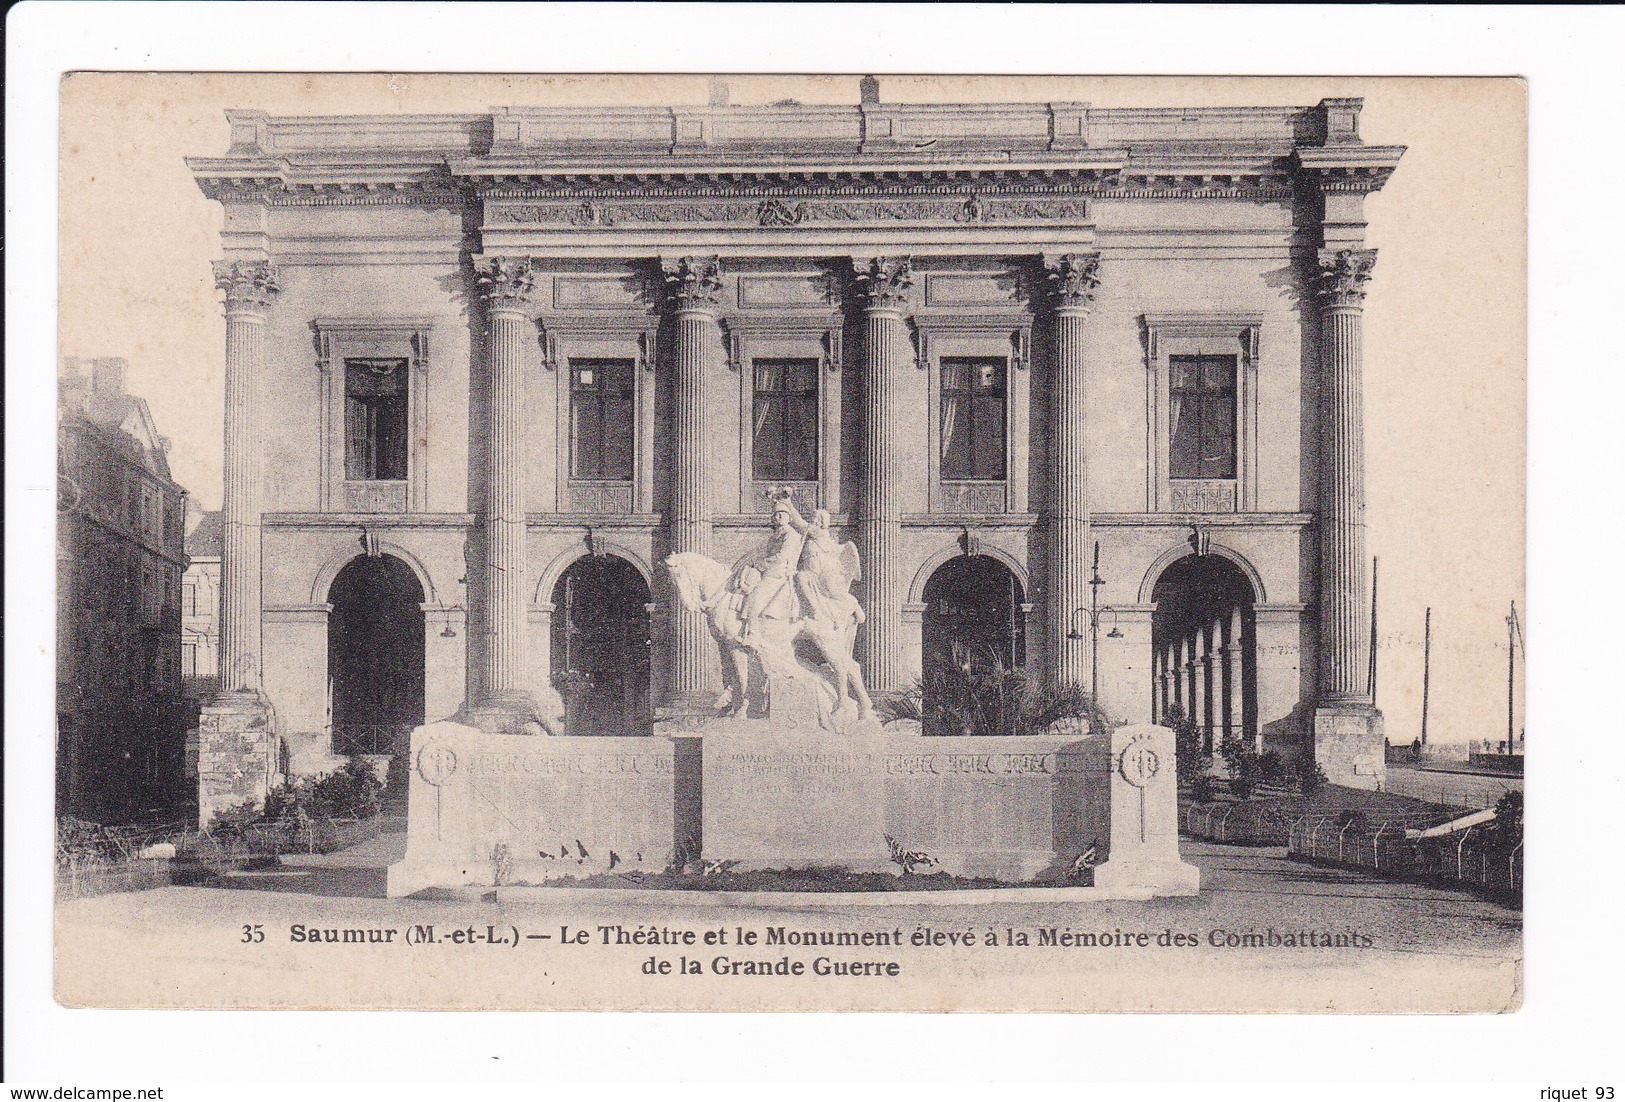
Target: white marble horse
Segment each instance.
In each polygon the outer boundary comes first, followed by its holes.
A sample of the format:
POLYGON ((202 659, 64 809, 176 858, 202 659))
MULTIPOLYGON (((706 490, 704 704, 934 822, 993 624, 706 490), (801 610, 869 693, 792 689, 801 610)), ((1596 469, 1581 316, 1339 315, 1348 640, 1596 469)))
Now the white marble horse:
POLYGON ((857 612, 822 619, 801 614, 801 603, 770 602, 758 617, 745 618, 749 592, 738 579, 749 576, 748 568, 731 568, 706 556, 680 552, 664 560, 684 609, 704 614, 721 655, 727 693, 724 715, 742 715, 751 702, 764 699, 766 679, 773 676, 806 681, 810 674, 817 695, 820 726, 840 730, 855 706, 860 721, 873 717, 872 704, 852 655, 857 612), (787 618, 786 607, 796 609, 787 618), (761 673, 752 678, 753 667, 761 673))

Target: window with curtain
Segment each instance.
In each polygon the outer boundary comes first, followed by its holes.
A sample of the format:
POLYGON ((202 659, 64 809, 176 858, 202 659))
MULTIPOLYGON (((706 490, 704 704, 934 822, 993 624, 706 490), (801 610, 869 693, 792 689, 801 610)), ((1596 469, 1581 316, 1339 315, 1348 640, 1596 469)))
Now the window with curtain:
POLYGON ((1006 361, 994 358, 943 358, 941 366, 940 409, 940 475, 943 480, 998 481, 1006 478, 1006 361))
POLYGON ((1175 479, 1231 479, 1236 477, 1236 358, 1232 356, 1176 356, 1169 359, 1169 475, 1175 479))
POLYGON ((752 475, 759 480, 813 481, 818 479, 819 449, 818 360, 758 360, 753 362, 754 388, 752 435, 752 475))
POLYGON ((409 430, 408 421, 407 360, 403 359, 346 359, 345 364, 345 478, 350 481, 401 481, 407 478, 409 430))
POLYGON ((571 471, 573 479, 629 482, 633 476, 635 419, 633 362, 628 359, 571 359, 571 471))

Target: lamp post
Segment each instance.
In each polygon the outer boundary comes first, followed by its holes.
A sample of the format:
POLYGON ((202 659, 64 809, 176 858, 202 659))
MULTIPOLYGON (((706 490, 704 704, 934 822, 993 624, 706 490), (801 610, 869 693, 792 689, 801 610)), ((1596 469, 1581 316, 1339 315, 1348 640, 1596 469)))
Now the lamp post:
POLYGON ((1103 616, 1111 615, 1111 629, 1108 633, 1107 638, 1124 638, 1117 626, 1117 610, 1109 606, 1101 607, 1098 601, 1100 587, 1105 584, 1099 573, 1100 544, 1097 540, 1094 545, 1092 575, 1089 584, 1091 591, 1091 604, 1086 608, 1081 606, 1073 610, 1068 638, 1078 640, 1084 638, 1078 627, 1078 615, 1088 614, 1091 663, 1091 703, 1098 708, 1098 647, 1100 622, 1103 616))

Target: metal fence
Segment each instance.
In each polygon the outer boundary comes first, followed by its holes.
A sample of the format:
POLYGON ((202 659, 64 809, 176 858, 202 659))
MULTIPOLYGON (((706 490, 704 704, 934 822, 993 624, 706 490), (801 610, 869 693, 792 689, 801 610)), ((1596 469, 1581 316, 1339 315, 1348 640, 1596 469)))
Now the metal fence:
POLYGON ((341 755, 387 756, 407 750, 410 745, 411 734, 414 729, 412 725, 343 724, 333 727, 333 753, 341 755))
POLYGON ((1471 885, 1502 897, 1521 898, 1523 883, 1523 842, 1507 838, 1494 823, 1480 824, 1431 838, 1407 837, 1406 831, 1422 825, 1397 816, 1376 822, 1345 814, 1341 816, 1307 816, 1292 825, 1287 845, 1290 856, 1375 871, 1389 877, 1471 885))
POLYGON ((65 821, 59 827, 56 841, 55 864, 56 892, 61 897, 79 898, 121 891, 135 891, 168 885, 171 881, 170 860, 164 857, 143 857, 154 845, 171 841, 188 830, 188 825, 181 823, 150 824, 131 826, 109 826, 65 821))

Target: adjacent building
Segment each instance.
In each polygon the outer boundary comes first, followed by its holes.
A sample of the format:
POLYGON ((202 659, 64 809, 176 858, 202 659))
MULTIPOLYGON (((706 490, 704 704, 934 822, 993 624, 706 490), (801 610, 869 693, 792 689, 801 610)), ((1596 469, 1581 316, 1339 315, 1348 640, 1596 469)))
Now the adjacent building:
MULTIPOLYGON (((456 713, 498 731, 523 729, 551 687, 563 692, 572 732, 647 734, 651 714, 702 722, 722 680, 704 621, 677 606, 660 562, 679 550, 731 561, 764 539, 770 490, 789 487, 805 513, 821 507, 862 552, 860 661, 874 693, 904 691, 933 663, 970 651, 1096 691, 1108 713, 1128 721, 1191 713, 1214 743, 1230 736, 1317 757, 1334 779, 1371 787, 1383 771, 1382 734, 1369 694, 1360 329, 1376 252, 1365 247, 1363 202, 1393 171, 1404 150, 1362 141, 1358 99, 1294 108, 1094 109, 1083 103, 887 104, 871 79, 856 106, 506 108, 470 115, 290 118, 233 110, 228 154, 188 161, 201 189, 224 209, 227 406, 221 665, 221 731, 274 729, 294 771, 321 767, 330 753, 399 748, 401 730, 456 713)), ((252 740, 250 756, 275 768, 272 744, 252 740)))
POLYGON ((187 493, 171 478, 167 460, 168 441, 159 435, 145 401, 125 392, 125 360, 66 360, 59 384, 57 576, 58 813, 101 823, 173 815, 191 802, 184 778, 181 619, 182 574, 187 567, 182 538, 187 493))

